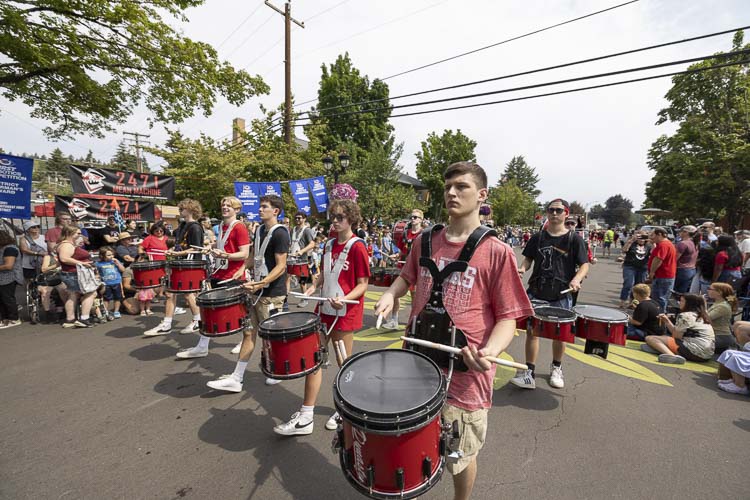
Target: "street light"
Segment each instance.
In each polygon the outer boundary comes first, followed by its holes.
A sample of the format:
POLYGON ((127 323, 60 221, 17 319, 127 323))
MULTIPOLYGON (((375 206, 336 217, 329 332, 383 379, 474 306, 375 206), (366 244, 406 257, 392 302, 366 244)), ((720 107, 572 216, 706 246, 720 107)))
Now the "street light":
POLYGON ((338 178, 340 173, 344 173, 348 167, 350 163, 350 156, 346 152, 342 152, 338 157, 339 163, 339 168, 334 163, 334 159, 330 155, 326 155, 322 160, 325 170, 329 173, 333 173, 334 179, 334 183, 337 184, 338 182, 338 178))

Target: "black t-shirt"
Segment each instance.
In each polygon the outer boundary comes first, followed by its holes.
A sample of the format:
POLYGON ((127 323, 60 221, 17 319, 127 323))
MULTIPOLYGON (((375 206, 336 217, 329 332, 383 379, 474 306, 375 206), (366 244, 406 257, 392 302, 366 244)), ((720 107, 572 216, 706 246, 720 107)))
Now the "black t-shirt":
POLYGON ((644 331, 648 334, 655 335, 663 335, 663 328, 659 323, 658 316, 660 313, 659 305, 653 300, 640 301, 633 313, 633 319, 642 323, 636 327, 644 331))
POLYGON ((651 249, 651 245, 647 244, 643 245, 639 245, 635 241, 626 252, 623 264, 638 269, 647 269, 647 265, 651 249))
POLYGON ((561 291, 567 288, 570 281, 574 276, 578 267, 588 262, 588 256, 585 241, 573 230, 559 236, 551 236, 545 229, 532 236, 522 252, 523 256, 532 259, 534 263, 532 274, 529 280, 529 291, 537 298, 545 300, 555 300, 559 299, 561 291))
POLYGON ((180 247, 179 250, 189 250, 192 245, 202 247, 204 246, 204 235, 202 225, 195 221, 191 221, 190 223, 181 222, 175 233, 175 244, 180 247))
POLYGON ((7 257, 11 257, 18 258, 20 254, 20 253, 19 249, 14 246, 9 245, 4 248, 2 256, 3 258, 7 257))
MULTIPOLYGON (((266 249, 264 256, 267 269, 269 274, 276 265, 275 254, 288 254, 291 242, 288 230, 284 226, 274 229, 271 240, 266 249)), ((262 291, 262 296, 267 297, 287 296, 286 281, 286 269, 281 275, 262 291)), ((259 240, 256 248, 260 249, 266 236, 267 230, 265 225, 260 225, 259 240)))

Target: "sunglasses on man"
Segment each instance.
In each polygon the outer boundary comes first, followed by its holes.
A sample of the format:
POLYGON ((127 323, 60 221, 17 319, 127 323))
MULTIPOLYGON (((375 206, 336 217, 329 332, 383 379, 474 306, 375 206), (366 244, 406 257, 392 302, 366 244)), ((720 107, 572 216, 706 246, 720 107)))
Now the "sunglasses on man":
POLYGON ((341 222, 346 218, 346 215, 344 214, 333 214, 329 217, 329 221, 334 222, 334 221, 341 222))
POLYGON ((411 215, 410 218, 410 219, 414 220, 422 218, 416 215, 411 215))
POLYGON ((565 210, 564 208, 552 208, 552 207, 547 209, 547 213, 552 214, 562 214, 566 211, 565 210))

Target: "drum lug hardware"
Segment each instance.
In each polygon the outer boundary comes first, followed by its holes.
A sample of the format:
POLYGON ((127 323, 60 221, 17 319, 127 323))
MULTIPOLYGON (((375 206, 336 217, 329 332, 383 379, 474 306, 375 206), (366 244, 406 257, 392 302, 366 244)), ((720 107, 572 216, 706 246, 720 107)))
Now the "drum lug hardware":
POLYGON ((291 368, 289 360, 285 360, 284 363, 284 365, 285 371, 287 375, 291 372, 291 368))
POLYGON ((226 322, 226 330, 227 332, 232 330, 231 326, 231 322, 227 321, 229 322, 226 322))
POLYGON ((305 359, 306 358, 302 357, 300 359, 300 366, 302 371, 306 370, 306 364, 305 359))
POLYGON ((341 431, 337 431, 334 435, 331 445, 331 451, 335 454, 342 448, 343 444, 343 427, 341 431))
POLYGON ((269 371, 272 373, 276 372, 275 371, 275 361, 273 360, 272 359, 269 363, 269 371))
POLYGON ((404 476, 404 472, 403 468, 398 467, 400 468, 397 468, 395 474, 396 488, 399 490, 403 491, 405 485, 404 476))
POLYGON ((370 490, 370 494, 372 494, 372 486, 374 485, 375 479, 374 465, 369 465, 367 469, 367 485, 370 490))
POLYGON ((314 361, 316 364, 321 362, 322 360, 323 355, 321 351, 316 351, 314 354, 314 361))
POLYGON ((422 470, 423 476, 424 478, 428 478, 431 476, 432 472, 432 462, 430 457, 426 457, 423 459, 422 466, 422 470))

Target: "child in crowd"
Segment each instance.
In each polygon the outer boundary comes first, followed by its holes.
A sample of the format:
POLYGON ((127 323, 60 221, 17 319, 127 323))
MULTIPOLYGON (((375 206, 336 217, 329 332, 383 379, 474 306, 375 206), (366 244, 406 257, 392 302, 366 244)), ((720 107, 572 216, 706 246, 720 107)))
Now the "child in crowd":
MULTIPOLYGON (((148 316, 153 315, 153 311, 151 309, 151 303, 155 296, 155 292, 153 288, 147 289, 139 289, 136 294, 137 301, 138 299, 140 315, 143 316, 148 316)), ((145 255, 140 255, 136 261, 148 260, 145 255)))
POLYGON ((122 273, 126 270, 121 262, 114 258, 115 252, 112 247, 106 246, 99 249, 99 260, 96 265, 104 286, 103 300, 107 301, 108 319, 111 320, 121 317, 120 310, 121 302, 123 298, 122 289, 122 273))
POLYGON ((659 353, 658 360, 663 363, 684 364, 686 360, 701 362, 709 361, 714 354, 715 344, 714 333, 703 296, 691 294, 684 294, 680 299, 680 311, 674 325, 666 314, 659 314, 660 320, 666 327, 671 336, 664 336, 650 335, 646 337, 646 345, 652 349, 643 349, 649 352, 659 353))
POLYGON ((639 340, 643 341, 648 335, 654 335, 658 336, 664 334, 664 330, 659 321, 658 317, 660 313, 659 307, 657 303, 650 299, 651 290, 649 285, 641 283, 636 285, 632 288, 632 293, 637 305, 627 326, 627 338, 633 340, 639 340))

